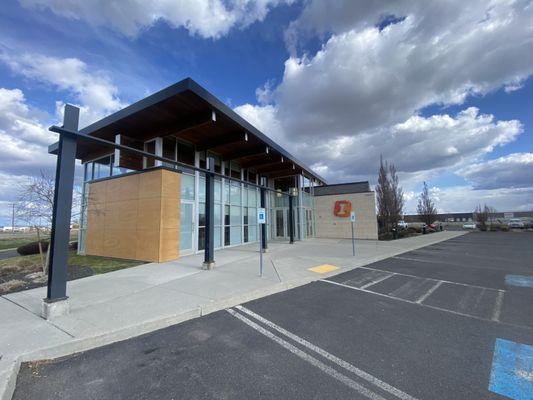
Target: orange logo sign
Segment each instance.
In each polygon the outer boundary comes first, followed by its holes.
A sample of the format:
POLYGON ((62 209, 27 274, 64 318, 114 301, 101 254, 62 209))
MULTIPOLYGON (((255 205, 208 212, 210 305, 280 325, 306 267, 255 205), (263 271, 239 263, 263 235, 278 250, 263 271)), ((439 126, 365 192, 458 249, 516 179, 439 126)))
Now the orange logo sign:
POLYGON ((350 216, 351 208, 351 202, 346 200, 340 200, 335 202, 334 209, 334 215, 338 217, 348 217, 350 216))

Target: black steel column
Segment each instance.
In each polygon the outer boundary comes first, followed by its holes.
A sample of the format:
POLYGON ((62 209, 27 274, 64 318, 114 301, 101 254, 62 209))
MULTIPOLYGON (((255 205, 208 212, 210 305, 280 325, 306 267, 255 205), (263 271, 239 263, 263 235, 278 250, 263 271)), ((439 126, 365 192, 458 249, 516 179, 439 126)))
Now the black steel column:
POLYGON ((210 172, 206 174, 206 186, 205 190, 206 194, 205 211, 206 220, 205 223, 205 246, 203 267, 206 269, 211 269, 215 266, 214 255, 214 202, 214 187, 215 175, 213 174, 215 161, 213 157, 207 157, 207 161, 208 165, 207 168, 210 172))
MULTIPOLYGON (((68 250, 70 234, 70 228, 76 151, 76 138, 64 134, 60 135, 56 166, 55 183, 50 249, 47 294, 47 302, 66 299, 66 289, 68 262, 68 250)), ((74 131, 78 131, 79 113, 79 108, 66 104, 64 112, 64 128, 74 131)))
MULTIPOLYGON (((266 251, 267 247, 267 224, 261 224, 262 236, 262 247, 263 251, 266 251)), ((265 208, 265 213, 267 217, 267 221, 268 219, 268 213, 266 209, 266 189, 262 188, 260 190, 260 206, 261 208, 265 208)), ((266 178, 261 178, 261 184, 266 187, 266 178)))
POLYGON ((289 234, 290 244, 294 244, 294 224, 293 203, 293 196, 289 194, 289 207, 288 214, 289 234))

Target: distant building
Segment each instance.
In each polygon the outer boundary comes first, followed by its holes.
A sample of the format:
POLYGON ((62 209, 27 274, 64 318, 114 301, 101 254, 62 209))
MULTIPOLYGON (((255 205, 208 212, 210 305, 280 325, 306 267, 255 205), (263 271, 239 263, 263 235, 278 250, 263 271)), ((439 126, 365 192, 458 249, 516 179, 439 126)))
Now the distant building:
MULTIPOLYGON (((529 221, 533 220, 533 211, 515 211, 513 212, 496 212, 490 216, 493 220, 505 223, 512 218, 519 218, 524 221, 529 221)), ((470 222, 475 220, 474 212, 469 212, 467 213, 443 213, 437 214, 436 221, 453 223, 454 222, 470 222)), ((409 214, 404 216, 404 220, 407 222, 420 222, 420 218, 418 214, 409 214)))

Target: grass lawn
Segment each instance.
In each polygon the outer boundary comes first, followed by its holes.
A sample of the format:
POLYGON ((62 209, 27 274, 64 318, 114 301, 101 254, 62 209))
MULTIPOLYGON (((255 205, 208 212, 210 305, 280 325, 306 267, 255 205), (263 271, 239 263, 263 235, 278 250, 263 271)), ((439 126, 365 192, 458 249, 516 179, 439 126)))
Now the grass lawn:
MULTIPOLYGON (((40 254, 35 255, 21 256, 0 260, 0 295, 12 292, 46 285, 46 276, 42 274, 40 254)), ((125 260, 105 257, 77 255, 75 250, 70 250, 68 262, 69 268, 69 280, 110 272, 143 264, 143 261, 125 260)))

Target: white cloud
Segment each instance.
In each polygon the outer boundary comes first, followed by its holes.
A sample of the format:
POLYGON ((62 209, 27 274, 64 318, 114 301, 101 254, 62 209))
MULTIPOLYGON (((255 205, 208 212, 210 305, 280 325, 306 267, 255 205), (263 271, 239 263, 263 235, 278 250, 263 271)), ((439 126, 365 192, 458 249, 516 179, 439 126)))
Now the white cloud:
MULTIPOLYGON (((380 155, 396 164, 406 191, 416 190, 422 180, 435 179, 442 173, 453 173, 481 160, 495 148, 511 142, 525 130, 519 120, 501 120, 474 107, 465 107, 454 116, 441 110, 427 116, 427 109, 462 104, 472 96, 482 96, 502 88, 507 92, 520 89, 525 79, 533 74, 533 4, 520 1, 450 1, 435 3, 429 7, 424 2, 403 0, 366 2, 311 0, 306 3, 303 12, 287 29, 286 38, 291 54, 285 63, 284 77, 276 87, 270 81, 257 91, 259 105, 245 105, 237 108, 238 112, 261 126, 267 134, 274 137, 332 182, 366 179, 374 182, 380 155), (308 39, 313 37, 323 41, 322 47, 314 54, 301 50, 308 39)), ((511 191, 498 191, 499 195, 525 200, 511 191)), ((476 191, 476 196, 488 196, 494 193, 476 191)), ((459 190, 473 191, 475 187, 461 186, 459 190)))
POLYGON ((47 154, 46 146, 57 139, 57 135, 49 132, 41 121, 35 117, 40 112, 30 109, 26 103, 23 92, 18 89, 12 89, 0 88, 0 158, 2 162, 0 166, 0 173, 6 173, 20 175, 38 173, 39 169, 52 168, 54 157, 47 154))
POLYGON ((286 61, 283 81, 273 92, 274 103, 280 108, 278 114, 284 126, 296 138, 311 136, 331 137, 357 134, 362 131, 401 122, 426 106, 438 104, 446 105, 461 104, 469 96, 475 94, 482 95, 499 88, 517 88, 524 79, 533 73, 533 5, 526 5, 522 2, 498 2, 476 1, 468 2, 450 1, 435 7, 422 7, 419 2, 345 2, 342 7, 318 1, 311 1, 299 22, 312 24, 321 32, 327 28, 334 32, 315 55, 292 56, 286 61), (381 30, 375 26, 384 15, 401 15, 407 18, 381 30), (311 19, 309 9, 316 13, 311 19))
MULTIPOLYGON (((63 90, 72 93, 80 104, 80 127, 84 126, 101 118, 125 106, 118 97, 118 89, 103 71, 89 71, 89 67, 82 61, 76 58, 58 58, 40 54, 17 54, 13 52, 5 52, 0 55, 0 59, 11 68, 13 72, 51 86, 57 90, 63 90)), ((60 102, 57 106, 61 110, 64 104, 60 102)))
POLYGON ((469 165, 457 172, 472 183, 475 189, 519 188, 533 187, 533 153, 514 153, 506 156, 495 159, 469 165))
MULTIPOLYGON (((478 204, 490 206, 501 212, 506 211, 533 211, 533 187, 523 188, 493 189, 488 189, 478 190, 470 186, 451 186, 445 187, 432 188, 431 192, 436 204, 438 211, 442 213, 455 212, 472 212, 478 204)), ((418 193, 414 193, 414 196, 409 197, 406 201, 405 212, 408 214, 416 214, 416 209, 418 193)))
POLYGON ((285 145, 295 154, 322 174, 325 178, 334 182, 364 179, 374 179, 378 166, 380 155, 394 164, 401 173, 404 181, 418 181, 444 169, 452 170, 460 168, 490 152, 497 146, 501 146, 514 140, 523 130, 521 123, 515 120, 505 121, 496 121, 493 115, 480 114, 478 109, 470 107, 453 116, 442 114, 425 117, 415 115, 400 123, 389 126, 363 132, 355 135, 327 138, 327 134, 316 138, 311 137, 299 142, 294 142, 280 122, 273 106, 254 106, 247 104, 236 109, 243 117, 260 128, 271 137, 285 145))
POLYGON ((218 38, 224 36, 233 28, 243 28, 255 22, 264 20, 270 9, 284 3, 291 3, 295 0, 183 0, 179 1, 167 0, 138 1, 134 0, 125 0, 118 2, 102 0, 19 0, 22 5, 30 8, 48 8, 58 15, 72 19, 84 20, 95 26, 111 28, 128 37, 134 37, 142 31, 151 27, 159 21, 165 22, 173 28, 183 27, 192 35, 197 35, 204 38, 218 38))

